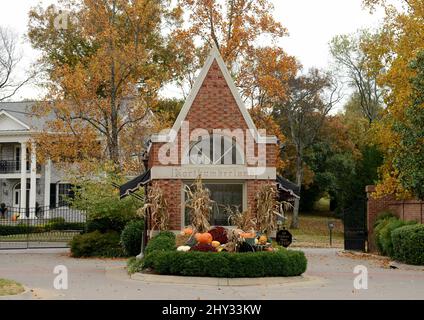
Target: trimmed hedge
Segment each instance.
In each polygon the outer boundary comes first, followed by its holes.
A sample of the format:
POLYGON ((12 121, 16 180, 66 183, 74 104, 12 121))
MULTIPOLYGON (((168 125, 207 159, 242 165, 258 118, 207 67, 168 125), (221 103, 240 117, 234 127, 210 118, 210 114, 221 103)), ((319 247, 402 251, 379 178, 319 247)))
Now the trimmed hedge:
POLYGON ((165 231, 166 232, 161 232, 157 235, 151 239, 149 241, 145 249, 144 254, 147 255, 152 252, 155 251, 166 251, 175 250, 176 246, 176 239, 175 234, 171 232, 165 231))
POLYGON ((74 257, 125 257, 126 255, 124 250, 120 244, 120 235, 116 232, 101 233, 98 231, 94 231, 94 232, 77 235, 72 239, 70 243, 71 247, 71 255, 74 257))
POLYGON ((225 252, 216 253, 208 252, 201 252, 191 251, 187 252, 167 251, 156 251, 149 254, 144 258, 143 268, 151 268, 159 274, 170 275, 211 277, 234 278, 277 277, 299 276, 306 271, 307 265, 307 260, 303 252, 299 251, 280 250, 276 252, 231 253, 225 252))
POLYGON ((139 254, 141 249, 142 238, 144 227, 144 220, 133 220, 128 223, 125 227, 121 234, 121 242, 127 254, 131 256, 135 256, 139 254))
POLYGON ((75 223, 55 221, 52 222, 50 221, 44 225, 28 225, 24 223, 15 225, 0 225, 0 236, 4 236, 21 234, 34 233, 40 233, 52 231, 57 230, 57 231, 70 230, 78 230, 83 231, 85 228, 85 223, 75 223))
POLYGON ((385 219, 379 224, 376 232, 376 236, 377 246, 382 254, 387 256, 394 257, 394 252, 392 240, 391 236, 392 232, 398 228, 408 225, 412 225, 417 223, 414 221, 407 221, 401 220, 395 217, 385 219))
POLYGON ((397 260, 410 264, 417 265, 424 265, 424 224, 417 224, 415 225, 410 225, 399 228, 393 231, 391 235, 392 240, 393 244, 394 258, 397 260))

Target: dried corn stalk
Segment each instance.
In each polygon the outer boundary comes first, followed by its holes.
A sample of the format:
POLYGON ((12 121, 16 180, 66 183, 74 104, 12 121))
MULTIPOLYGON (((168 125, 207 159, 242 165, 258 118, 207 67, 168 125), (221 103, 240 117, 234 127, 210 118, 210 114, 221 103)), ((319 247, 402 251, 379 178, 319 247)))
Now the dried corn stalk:
POLYGON ((170 217, 168 207, 168 205, 161 188, 155 185, 153 185, 148 192, 148 198, 145 204, 138 212, 139 215, 145 218, 150 210, 150 237, 152 237, 155 230, 164 231, 169 229, 170 217))
POLYGON ((277 229, 277 217, 282 217, 280 218, 285 219, 284 215, 284 211, 288 209, 291 204, 287 202, 279 202, 277 199, 277 191, 275 187, 270 184, 267 184, 260 188, 259 192, 256 198, 256 210, 257 224, 260 232, 270 235, 270 233, 277 229))
POLYGON ((214 202, 210 198, 210 194, 209 190, 205 188, 203 184, 200 175, 196 180, 193 185, 189 186, 185 186, 185 191, 187 195, 186 206, 189 210, 190 222, 196 232, 201 232, 199 233, 207 232, 210 228, 210 223, 209 223, 212 210, 212 206, 214 202))
POLYGON ((228 205, 224 207, 225 213, 229 216, 228 220, 230 225, 233 225, 242 230, 245 232, 255 232, 255 229, 257 224, 257 220, 250 209, 244 212, 240 212, 238 206, 233 206, 233 208, 228 205))

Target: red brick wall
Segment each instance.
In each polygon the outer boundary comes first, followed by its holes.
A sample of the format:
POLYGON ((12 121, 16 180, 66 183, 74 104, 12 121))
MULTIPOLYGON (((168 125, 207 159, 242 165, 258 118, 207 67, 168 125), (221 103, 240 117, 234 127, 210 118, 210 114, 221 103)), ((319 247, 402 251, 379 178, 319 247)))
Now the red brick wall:
POLYGON ((423 224, 424 212, 424 202, 416 200, 396 200, 395 195, 390 195, 380 198, 374 198, 372 194, 375 192, 375 186, 367 186, 366 190, 368 198, 367 207, 368 241, 369 239, 369 250, 374 251, 376 250, 375 246, 373 226, 378 215, 383 211, 390 211, 401 219, 409 221, 414 220, 423 224))
POLYGON ((170 230, 181 230, 181 194, 182 184, 181 180, 156 180, 152 182, 155 186, 159 187, 164 191, 165 200, 167 201, 170 218, 170 230))

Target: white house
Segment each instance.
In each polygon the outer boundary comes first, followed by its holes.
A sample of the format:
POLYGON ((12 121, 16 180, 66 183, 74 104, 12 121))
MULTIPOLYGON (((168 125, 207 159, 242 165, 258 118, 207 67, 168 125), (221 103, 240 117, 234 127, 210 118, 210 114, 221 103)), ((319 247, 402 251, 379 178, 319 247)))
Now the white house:
POLYGON ((61 204, 61 200, 71 192, 71 185, 65 181, 62 181, 61 174, 54 166, 51 161, 47 161, 44 165, 37 165, 36 147, 31 138, 32 134, 42 129, 43 125, 50 117, 39 118, 31 116, 31 109, 35 102, 0 102, 0 204, 4 204, 10 211, 17 210, 27 213, 19 218, 35 218, 36 211, 35 207, 54 208, 61 204))

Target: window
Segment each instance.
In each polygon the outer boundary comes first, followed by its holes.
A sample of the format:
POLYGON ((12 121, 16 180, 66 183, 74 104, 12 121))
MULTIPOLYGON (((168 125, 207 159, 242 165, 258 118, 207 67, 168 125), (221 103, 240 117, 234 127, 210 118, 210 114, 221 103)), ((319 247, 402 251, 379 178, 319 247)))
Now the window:
POLYGON ((59 206, 65 206, 68 204, 69 200, 74 198, 73 184, 59 184, 59 191, 58 189, 59 197, 59 206))
MULTIPOLYGON (((243 211, 243 183, 206 183, 205 186, 210 192, 211 199, 214 201, 210 225, 229 226, 228 218, 229 218, 228 214, 224 210, 226 206, 230 206, 234 210, 236 206, 240 211, 243 211)), ((190 225, 189 213, 189 209, 185 207, 185 225, 190 225)), ((185 197, 187 196, 185 193, 185 197)))
POLYGON ((213 136, 199 137, 198 141, 191 143, 188 153, 188 159, 184 162, 194 165, 228 165, 243 164, 244 162, 243 155, 237 145, 235 136, 231 139, 228 137, 221 135, 211 135, 213 136))

